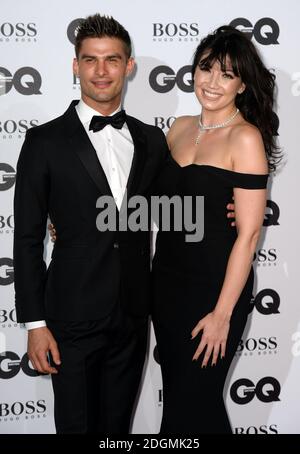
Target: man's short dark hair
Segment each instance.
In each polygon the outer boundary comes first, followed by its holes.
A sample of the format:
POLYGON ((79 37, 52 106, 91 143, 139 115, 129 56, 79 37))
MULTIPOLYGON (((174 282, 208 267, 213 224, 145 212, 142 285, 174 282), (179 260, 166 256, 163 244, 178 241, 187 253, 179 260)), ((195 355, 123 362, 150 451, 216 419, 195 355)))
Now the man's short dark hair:
POLYGON ((84 39, 91 38, 100 38, 105 37, 116 38, 122 41, 124 45, 124 49, 128 59, 131 55, 132 49, 131 40, 129 34, 125 28, 117 21, 113 17, 97 14, 86 17, 88 18, 82 20, 77 30, 77 33, 75 41, 75 49, 76 57, 78 58, 82 43, 84 39))

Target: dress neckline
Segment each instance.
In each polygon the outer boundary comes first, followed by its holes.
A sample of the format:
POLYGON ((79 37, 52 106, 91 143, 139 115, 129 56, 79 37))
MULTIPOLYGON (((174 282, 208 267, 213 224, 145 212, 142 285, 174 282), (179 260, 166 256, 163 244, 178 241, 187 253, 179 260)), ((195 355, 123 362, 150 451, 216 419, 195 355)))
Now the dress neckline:
POLYGON ((175 160, 171 154, 170 155, 172 160, 180 169, 184 169, 195 166, 196 167, 203 167, 215 169, 219 171, 227 172, 236 174, 241 175, 249 175, 262 176, 266 176, 269 174, 251 174, 247 173, 239 172, 232 170, 227 169, 212 165, 207 164, 203 164, 193 163, 183 166, 182 166, 175 160))

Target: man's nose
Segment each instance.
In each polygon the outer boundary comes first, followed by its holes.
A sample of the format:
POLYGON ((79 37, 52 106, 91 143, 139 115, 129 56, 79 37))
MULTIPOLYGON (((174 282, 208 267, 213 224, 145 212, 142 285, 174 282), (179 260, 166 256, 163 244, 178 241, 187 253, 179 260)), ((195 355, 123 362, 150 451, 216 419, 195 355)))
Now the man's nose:
POLYGON ((97 74, 102 76, 102 75, 106 74, 106 62, 102 60, 97 60, 96 68, 96 72, 97 74))

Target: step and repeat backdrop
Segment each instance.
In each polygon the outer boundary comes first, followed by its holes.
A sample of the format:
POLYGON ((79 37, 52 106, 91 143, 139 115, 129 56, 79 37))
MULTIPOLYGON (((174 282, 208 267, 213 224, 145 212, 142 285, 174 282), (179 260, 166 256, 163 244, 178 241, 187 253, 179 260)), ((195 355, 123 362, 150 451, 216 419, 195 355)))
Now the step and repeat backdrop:
MULTIPOLYGON (((206 2, 199 0, 133 0, 126 2, 119 0, 60 1, 12 0, 1 5, 0 24, 0 315, 0 433, 54 433, 52 388, 49 376, 37 376, 26 355, 26 331, 16 323, 14 304, 14 272, 12 254, 14 221, 12 204, 13 200, 16 164, 26 131, 65 112, 71 100, 80 98, 80 81, 73 76, 74 38, 79 19, 96 12, 112 15, 127 28, 132 37, 137 67, 134 75, 127 84, 124 105, 128 113, 167 131, 177 115, 200 113, 194 97, 190 71, 193 53, 201 37, 223 24, 231 24, 240 29, 257 45, 267 65, 276 74, 278 89, 277 102, 278 140, 285 153, 284 164, 271 179, 262 237, 254 259, 257 277, 253 297, 253 303, 246 330, 240 343, 223 393, 235 434, 267 434, 300 433, 300 325, 298 260, 300 256, 298 227, 299 223, 298 188, 300 165, 300 30, 299 25, 300 5, 297 0, 282 1, 274 0, 243 2, 239 0, 206 2)), ((143 382, 131 432, 153 434, 158 433, 163 405, 161 379, 154 335, 152 329, 143 382)), ((45 258, 48 264, 52 245, 47 236, 45 258)))

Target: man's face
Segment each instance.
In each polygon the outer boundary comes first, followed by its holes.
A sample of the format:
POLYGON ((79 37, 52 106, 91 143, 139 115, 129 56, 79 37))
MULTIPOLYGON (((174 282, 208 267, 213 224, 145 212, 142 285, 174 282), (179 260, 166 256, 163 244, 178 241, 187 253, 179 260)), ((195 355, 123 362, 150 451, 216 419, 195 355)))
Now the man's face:
POLYGON ((107 115, 113 112, 118 107, 121 102, 122 91, 126 77, 132 72, 134 66, 134 62, 133 58, 128 58, 126 54, 123 42, 117 38, 103 37, 101 38, 87 38, 83 40, 78 58, 74 58, 73 67, 74 74, 79 75, 83 101, 91 107, 100 112, 107 115))

